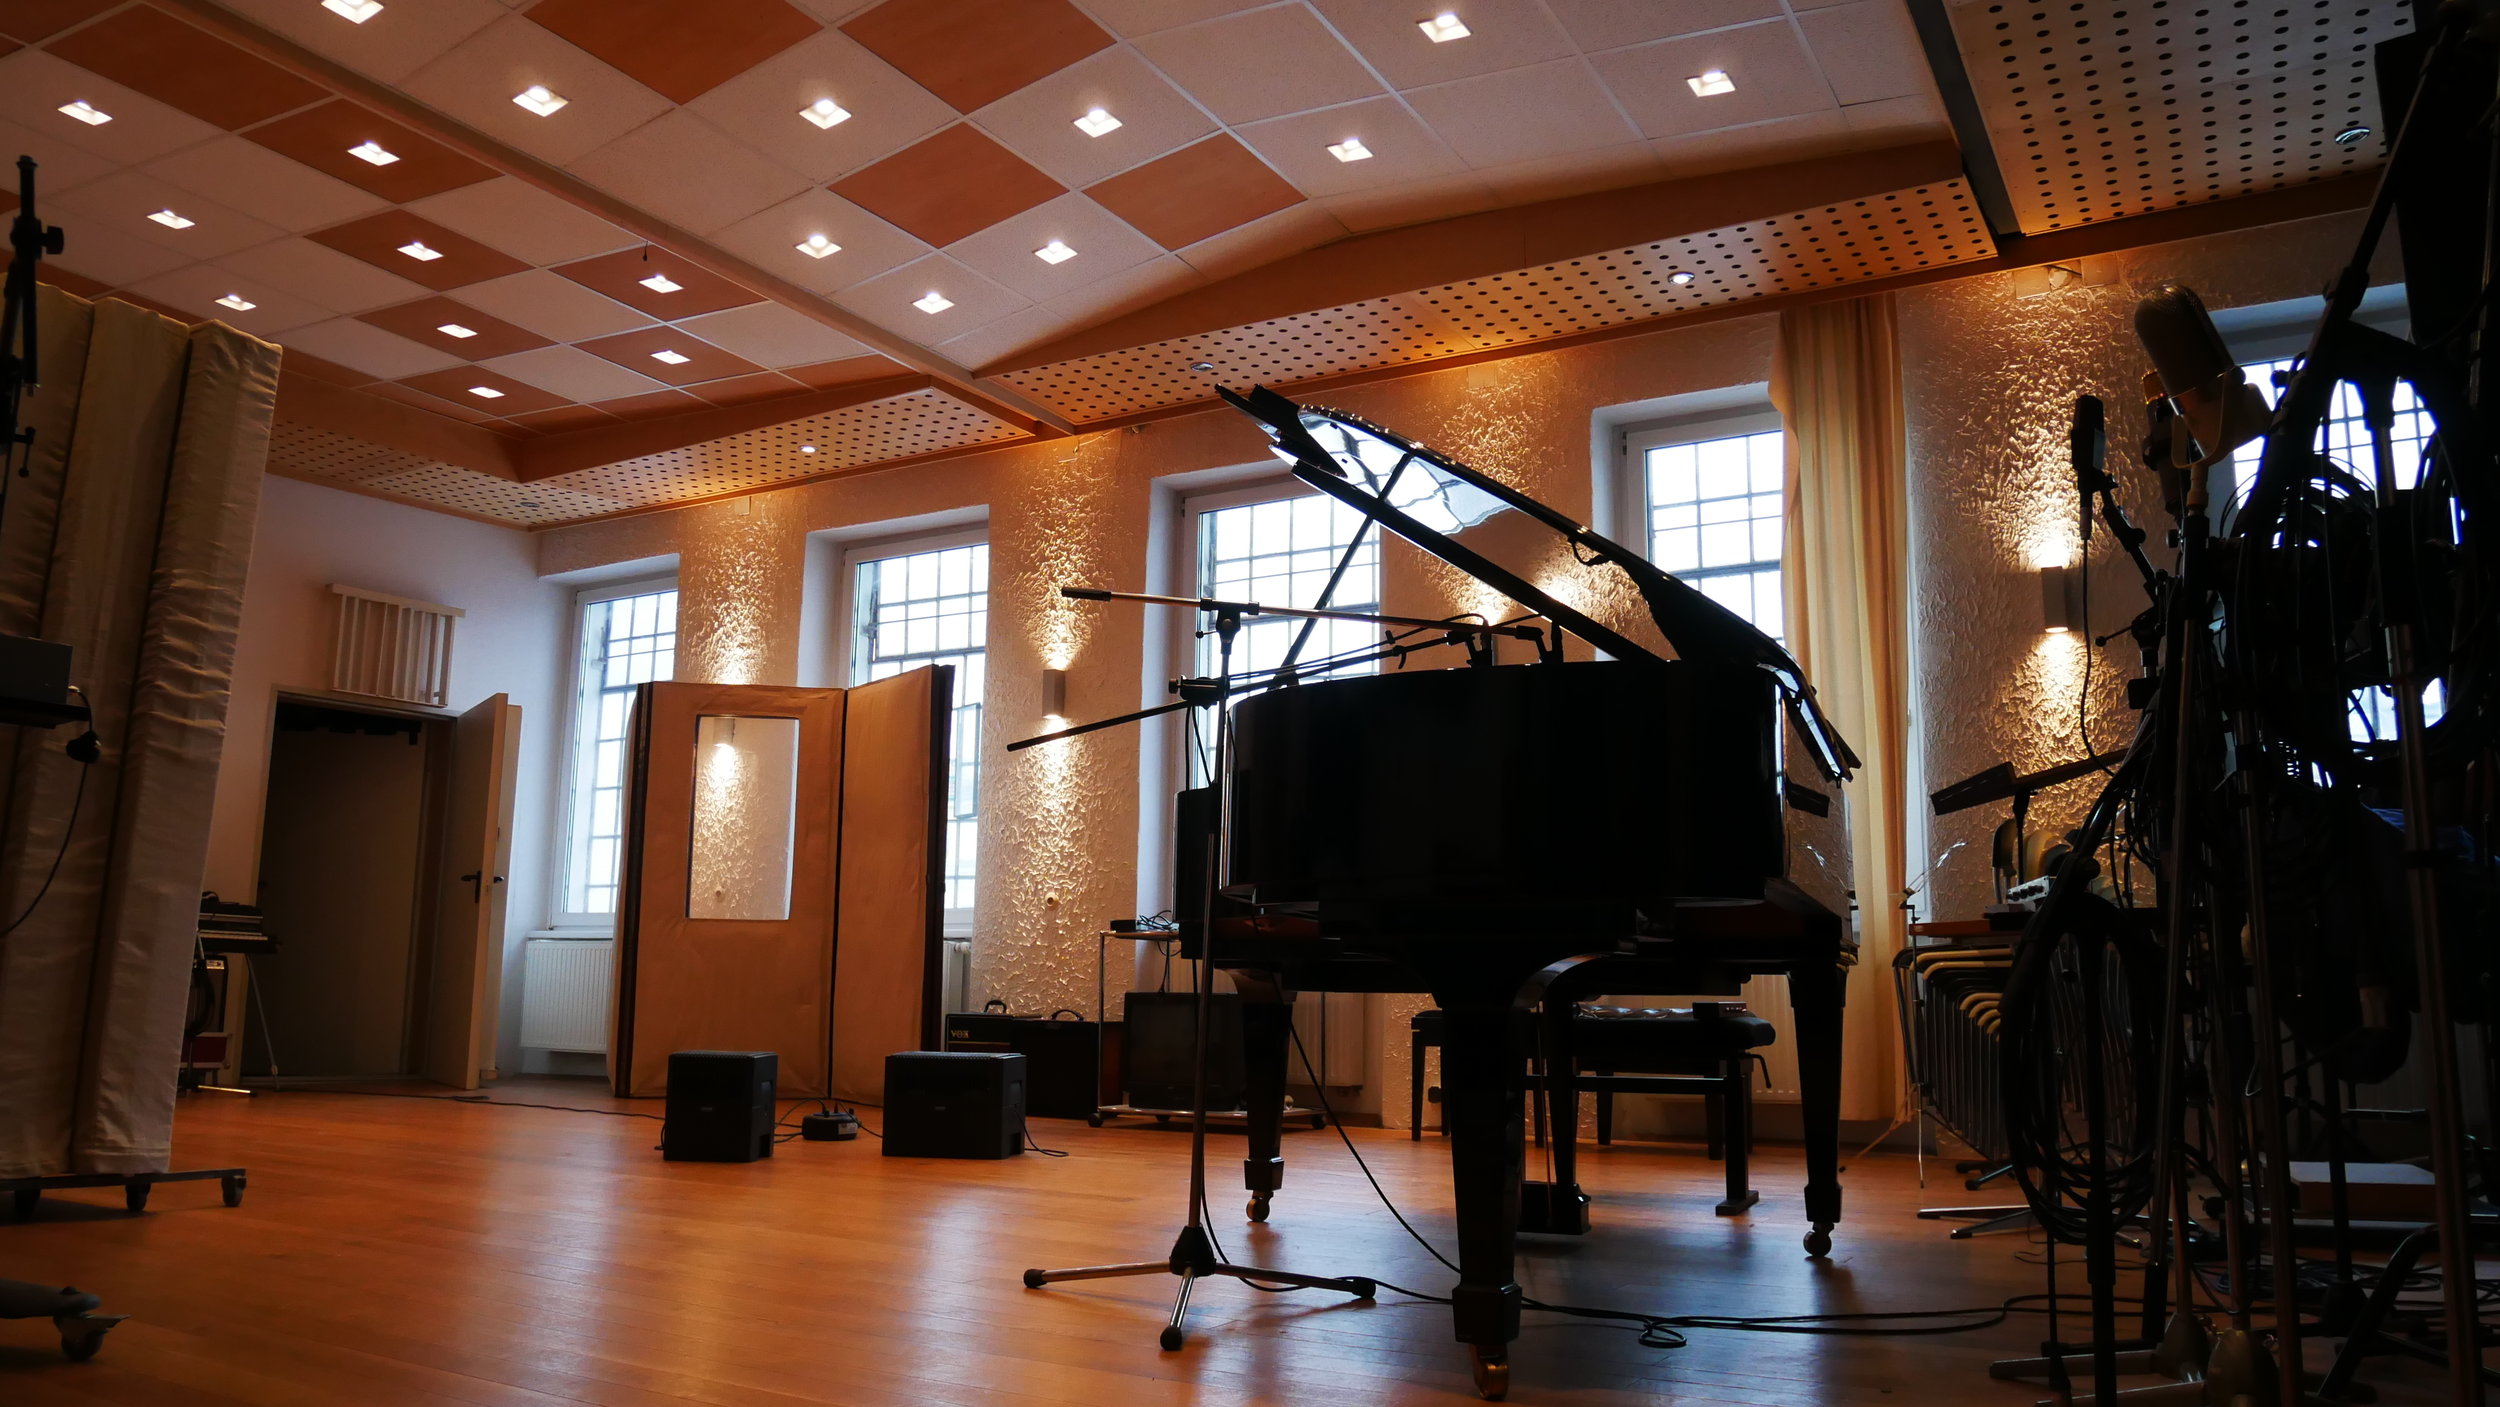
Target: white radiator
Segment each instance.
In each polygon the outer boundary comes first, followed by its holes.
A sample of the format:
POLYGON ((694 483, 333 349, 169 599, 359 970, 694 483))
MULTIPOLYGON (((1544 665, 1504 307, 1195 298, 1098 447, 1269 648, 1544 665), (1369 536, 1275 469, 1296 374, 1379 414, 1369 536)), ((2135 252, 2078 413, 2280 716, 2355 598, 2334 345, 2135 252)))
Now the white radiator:
POLYGON ((1754 976, 1744 984, 1741 997, 1750 1013, 1769 1021, 1779 1034, 1775 1044, 1757 1052, 1763 1059, 1767 1084, 1756 1082, 1754 1098, 1775 1101, 1794 1101, 1800 1098, 1794 1016, 1791 1009, 1787 978, 1775 975, 1754 976))
POLYGON ((946 938, 942 941, 941 996, 942 1012, 950 1013, 976 1010, 969 997, 969 939, 946 938))
MULTIPOLYGON (((1358 993, 1301 993, 1294 1004, 1294 1027, 1313 1069, 1318 1070, 1322 1084, 1329 1087, 1355 1087, 1366 1083, 1367 1073, 1369 997, 1358 993)), ((1288 1063, 1288 1083, 1301 1084, 1307 1079, 1300 1056, 1291 1056, 1288 1063)))
POLYGON ((615 948, 614 941, 535 937, 525 942, 520 1046, 533 1049, 603 1054, 607 1051, 615 948))
POLYGON ((466 614, 461 609, 333 584, 331 590, 339 599, 334 635, 331 688, 338 691, 439 707, 447 704, 455 620, 466 614))

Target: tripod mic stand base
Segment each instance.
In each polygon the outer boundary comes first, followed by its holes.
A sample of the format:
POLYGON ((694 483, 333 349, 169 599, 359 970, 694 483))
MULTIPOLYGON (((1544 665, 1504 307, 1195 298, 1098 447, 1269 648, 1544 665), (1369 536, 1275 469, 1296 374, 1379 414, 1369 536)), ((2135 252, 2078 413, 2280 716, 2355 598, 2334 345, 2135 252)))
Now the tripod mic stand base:
POLYGON ((1365 1277, 1317 1277, 1293 1272, 1234 1265, 1219 1259, 1203 1226, 1195 1223, 1183 1227, 1167 1260, 1051 1270, 1027 1269, 1022 1276, 1027 1289, 1041 1289, 1052 1283, 1166 1273, 1182 1278, 1169 1321, 1159 1336, 1164 1351, 1178 1351, 1186 1341, 1184 1325, 1192 1289, 1200 1278, 1220 1276, 1267 1284, 1339 1291, 1364 1302, 1377 1296, 1377 1283, 1365 1277))

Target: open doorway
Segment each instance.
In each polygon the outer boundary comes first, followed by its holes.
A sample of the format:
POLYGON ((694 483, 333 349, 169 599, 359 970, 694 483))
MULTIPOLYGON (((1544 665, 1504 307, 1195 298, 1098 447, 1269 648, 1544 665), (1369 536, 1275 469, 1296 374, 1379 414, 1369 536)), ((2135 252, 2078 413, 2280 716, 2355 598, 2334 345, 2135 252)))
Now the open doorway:
POLYGON ((349 699, 281 695, 274 713, 257 900, 275 949, 251 963, 257 995, 246 1040, 244 1074, 292 1081, 424 1078, 466 1089, 493 1075, 495 987, 501 933, 517 712, 500 695, 459 716, 349 699))

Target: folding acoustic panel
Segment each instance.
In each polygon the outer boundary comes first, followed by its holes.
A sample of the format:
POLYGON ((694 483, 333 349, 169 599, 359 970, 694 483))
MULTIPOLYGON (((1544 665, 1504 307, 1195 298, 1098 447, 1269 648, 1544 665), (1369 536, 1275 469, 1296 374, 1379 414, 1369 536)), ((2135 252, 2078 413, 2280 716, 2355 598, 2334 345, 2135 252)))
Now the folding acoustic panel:
POLYGON ((886 1056, 896 1052, 937 1050, 941 1046, 945 816, 954 669, 936 665, 846 690, 840 868, 835 969, 832 1085, 835 1097, 882 1103, 886 1056))

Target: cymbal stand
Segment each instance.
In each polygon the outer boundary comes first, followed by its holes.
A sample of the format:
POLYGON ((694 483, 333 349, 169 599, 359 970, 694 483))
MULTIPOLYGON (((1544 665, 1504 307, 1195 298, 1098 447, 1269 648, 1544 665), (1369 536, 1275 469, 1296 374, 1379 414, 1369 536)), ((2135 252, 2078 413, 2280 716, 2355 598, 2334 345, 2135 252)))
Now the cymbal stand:
POLYGON ((1217 790, 1217 827, 1207 841, 1206 871, 1209 881, 1204 897, 1195 974, 1196 1015, 1189 1201, 1183 1225, 1165 1260, 1052 1270, 1027 1269, 1022 1277, 1026 1288, 1037 1289, 1059 1282, 1168 1273, 1181 1278, 1177 1294, 1159 1341, 1165 1351, 1178 1351, 1186 1342, 1185 1324, 1193 1288, 1200 1279, 1217 1276, 1274 1285, 1337 1290, 1363 1301, 1375 1297, 1377 1284, 1364 1277, 1325 1277, 1233 1264, 1220 1258, 1205 1224, 1206 1193, 1207 1079, 1213 979, 1214 893, 1222 873, 1225 804, 1229 798, 1229 720, 1223 703, 1231 684, 1233 647, 1245 612, 1238 603, 1210 603, 1220 655, 1219 686, 1212 696, 1216 745, 1212 784, 1217 790))

